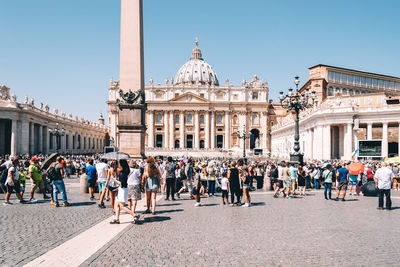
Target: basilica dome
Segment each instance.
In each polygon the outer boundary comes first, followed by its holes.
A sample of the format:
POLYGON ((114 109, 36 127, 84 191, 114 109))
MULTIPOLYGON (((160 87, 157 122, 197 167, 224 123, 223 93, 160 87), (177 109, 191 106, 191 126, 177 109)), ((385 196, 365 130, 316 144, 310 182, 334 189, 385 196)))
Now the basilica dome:
POLYGON ((175 77, 174 84, 177 85, 195 85, 193 84, 210 85, 219 86, 218 78, 214 70, 208 63, 203 60, 201 50, 199 49, 197 39, 196 44, 192 51, 192 55, 189 61, 184 64, 178 71, 175 77))

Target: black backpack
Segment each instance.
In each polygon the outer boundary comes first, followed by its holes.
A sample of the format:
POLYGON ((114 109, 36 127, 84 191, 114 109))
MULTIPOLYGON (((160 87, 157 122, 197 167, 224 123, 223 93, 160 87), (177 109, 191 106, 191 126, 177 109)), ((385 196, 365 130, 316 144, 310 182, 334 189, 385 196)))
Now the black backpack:
POLYGON ((5 184, 5 182, 7 178, 8 174, 8 170, 6 166, 2 165, 1 167, 0 165, 0 182, 1 184, 5 184))
POLYGON ((185 175, 185 170, 183 167, 180 171, 180 179, 182 180, 186 180, 187 178, 186 173, 185 175))
POLYGON ((47 176, 51 181, 55 180, 59 178, 58 175, 58 174, 55 168, 55 165, 51 165, 53 166, 50 166, 49 171, 47 173, 48 176, 47 176))

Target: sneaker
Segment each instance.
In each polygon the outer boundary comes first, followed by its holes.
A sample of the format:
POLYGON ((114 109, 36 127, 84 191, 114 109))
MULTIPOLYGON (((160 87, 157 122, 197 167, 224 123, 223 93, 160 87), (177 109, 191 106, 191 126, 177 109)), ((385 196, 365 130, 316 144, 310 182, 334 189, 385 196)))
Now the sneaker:
POLYGON ((98 207, 102 209, 106 208, 104 204, 105 203, 100 203, 102 204, 98 204, 98 207))
POLYGON ((350 192, 350 195, 352 195, 352 192, 350 192))
POLYGON ((250 204, 246 203, 242 206, 245 207, 249 207, 249 205, 250 204))
POLYGON ((8 206, 13 205, 11 204, 13 203, 9 202, 5 201, 7 202, 3 202, 3 205, 8 206))
POLYGON ((34 198, 32 198, 28 201, 31 203, 35 203, 38 201, 34 198))
POLYGON ((64 204, 63 202, 63 207, 67 207, 72 205, 71 204, 67 202, 65 202, 64 204))
POLYGON ((107 198, 106 199, 107 202, 111 200, 110 199, 109 197, 107 198))
POLYGON ((343 197, 342 200, 342 201, 346 201, 343 197))
POLYGON ((89 199, 90 201, 94 201, 96 199, 94 197, 90 197, 89 199))
POLYGON ((202 205, 200 204, 202 203, 198 202, 193 206, 196 207, 200 207, 202 205))
POLYGON ((223 205, 226 205, 225 201, 224 203, 223 201, 223 205))
POLYGON ((24 204, 22 203, 27 203, 29 201, 24 200, 20 200, 20 203, 24 204))
POLYGON ((286 196, 286 199, 290 199, 290 196, 286 196))
POLYGON ((47 200, 45 199, 51 199, 51 197, 46 195, 42 197, 44 198, 43 199, 47 200))
POLYGON ((377 207, 378 210, 383 210, 383 207, 377 207))

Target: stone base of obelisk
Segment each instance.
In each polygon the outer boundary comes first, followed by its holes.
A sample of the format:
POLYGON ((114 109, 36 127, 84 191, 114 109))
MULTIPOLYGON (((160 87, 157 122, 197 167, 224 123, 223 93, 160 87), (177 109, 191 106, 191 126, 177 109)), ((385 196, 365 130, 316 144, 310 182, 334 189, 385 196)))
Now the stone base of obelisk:
POLYGON ((129 154, 133 159, 139 159, 144 157, 145 147, 145 133, 146 129, 145 124, 145 113, 146 107, 142 105, 120 105, 121 109, 118 115, 118 125, 117 123, 118 131, 118 147, 119 151, 129 154))

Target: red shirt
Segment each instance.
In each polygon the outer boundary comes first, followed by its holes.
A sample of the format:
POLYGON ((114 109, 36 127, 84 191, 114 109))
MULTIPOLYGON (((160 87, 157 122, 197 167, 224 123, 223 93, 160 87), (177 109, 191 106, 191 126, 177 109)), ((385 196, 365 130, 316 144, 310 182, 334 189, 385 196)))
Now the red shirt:
POLYGON ((373 174, 372 169, 368 169, 367 172, 367 179, 373 179, 373 174))

